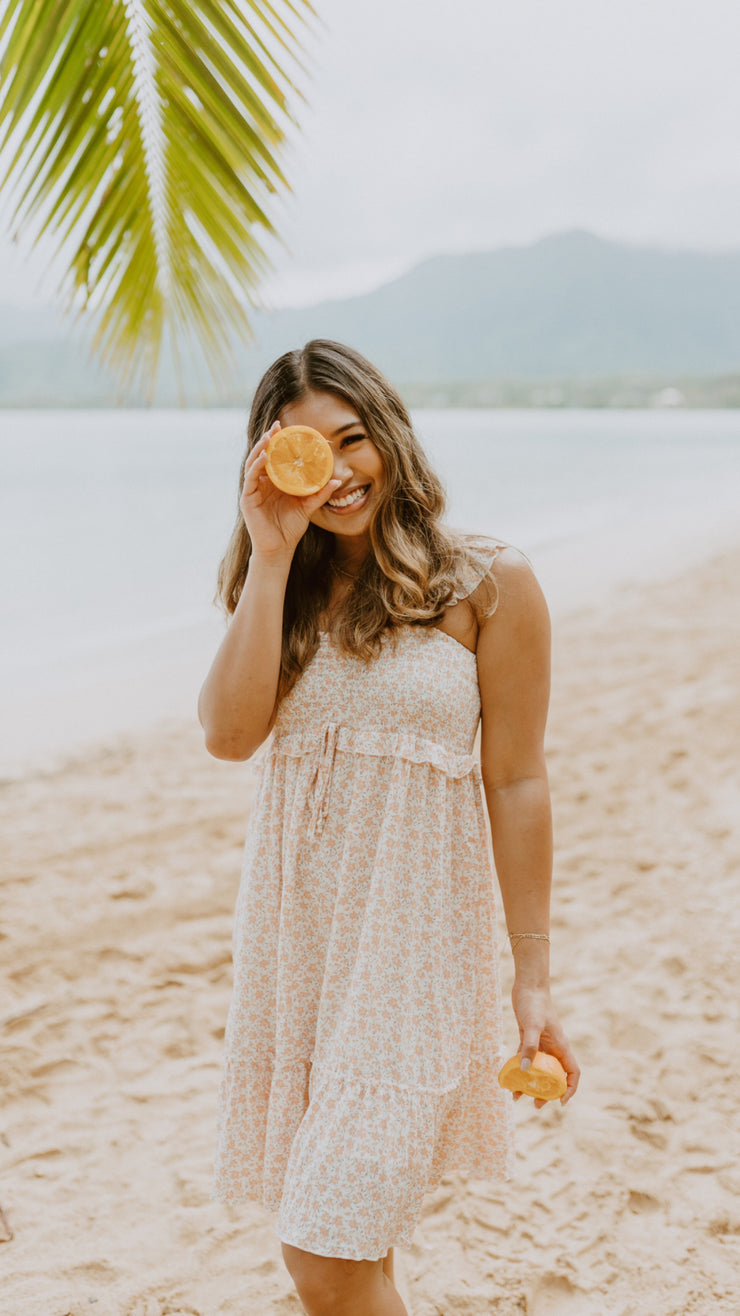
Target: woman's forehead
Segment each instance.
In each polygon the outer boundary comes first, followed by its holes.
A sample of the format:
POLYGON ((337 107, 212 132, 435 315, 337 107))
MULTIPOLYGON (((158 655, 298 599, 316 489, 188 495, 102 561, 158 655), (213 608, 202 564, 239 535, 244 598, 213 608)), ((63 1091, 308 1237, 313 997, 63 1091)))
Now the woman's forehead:
POLYGON ((296 424, 305 424, 317 429, 328 438, 340 434, 342 430, 361 423, 359 414, 352 404, 335 394, 324 392, 310 392, 299 399, 283 407, 279 417, 283 425, 296 424))

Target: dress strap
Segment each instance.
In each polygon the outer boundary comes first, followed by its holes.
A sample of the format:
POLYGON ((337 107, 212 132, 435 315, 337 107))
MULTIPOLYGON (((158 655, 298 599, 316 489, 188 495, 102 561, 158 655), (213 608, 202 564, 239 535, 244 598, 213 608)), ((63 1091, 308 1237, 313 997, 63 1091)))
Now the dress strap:
POLYGON ((453 594, 453 602, 457 603, 469 597, 488 573, 500 549, 508 546, 505 542, 480 534, 464 534, 456 532, 460 545, 460 557, 458 571, 458 585, 453 594))

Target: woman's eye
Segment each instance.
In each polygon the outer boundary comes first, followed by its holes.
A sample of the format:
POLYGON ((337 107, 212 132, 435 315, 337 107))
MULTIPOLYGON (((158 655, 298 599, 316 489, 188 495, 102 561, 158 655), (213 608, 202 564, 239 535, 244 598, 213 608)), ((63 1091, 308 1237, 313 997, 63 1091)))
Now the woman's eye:
POLYGON ((357 434, 353 434, 346 436, 342 441, 342 446, 347 443, 355 442, 363 440, 365 438, 365 434, 359 433, 357 434))

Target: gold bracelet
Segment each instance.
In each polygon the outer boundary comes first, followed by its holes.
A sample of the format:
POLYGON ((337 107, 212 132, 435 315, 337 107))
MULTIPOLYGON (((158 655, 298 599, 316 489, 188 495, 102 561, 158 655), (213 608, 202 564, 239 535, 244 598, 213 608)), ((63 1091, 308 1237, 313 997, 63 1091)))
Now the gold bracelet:
POLYGON ((549 935, 529 932, 508 933, 510 941, 512 942, 511 948, 512 954, 518 945, 520 940, 525 939, 537 939, 544 940, 550 943, 550 939, 549 935))

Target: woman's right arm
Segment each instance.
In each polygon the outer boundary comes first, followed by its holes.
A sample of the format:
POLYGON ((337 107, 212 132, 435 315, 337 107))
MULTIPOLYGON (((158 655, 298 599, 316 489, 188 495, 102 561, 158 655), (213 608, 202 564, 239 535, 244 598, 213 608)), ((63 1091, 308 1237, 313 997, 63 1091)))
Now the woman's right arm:
POLYGON ((227 630, 199 695, 198 716, 205 733, 206 747, 214 757, 230 760, 247 760, 267 738, 275 716, 281 661, 283 615, 285 592, 295 547, 306 530, 311 513, 334 493, 341 480, 331 479, 319 493, 303 499, 280 493, 265 474, 265 449, 270 436, 280 426, 276 423, 257 443, 246 461, 240 507, 251 538, 252 548, 245 584, 227 630))
POLYGON ((250 559, 245 585, 225 635, 200 693, 198 705, 198 716, 205 733, 206 748, 214 757, 230 760, 248 759, 268 736, 274 717, 280 671, 284 596, 292 557, 261 558, 253 552, 250 559))

